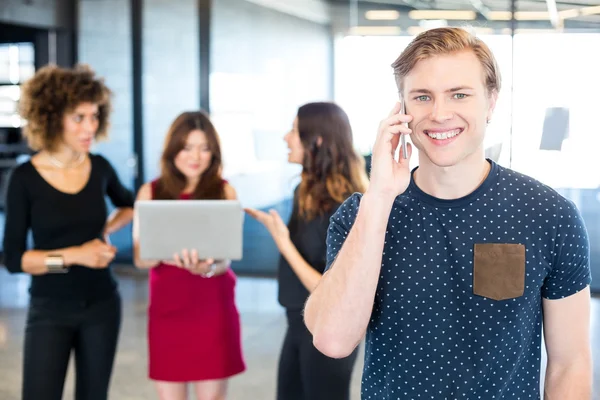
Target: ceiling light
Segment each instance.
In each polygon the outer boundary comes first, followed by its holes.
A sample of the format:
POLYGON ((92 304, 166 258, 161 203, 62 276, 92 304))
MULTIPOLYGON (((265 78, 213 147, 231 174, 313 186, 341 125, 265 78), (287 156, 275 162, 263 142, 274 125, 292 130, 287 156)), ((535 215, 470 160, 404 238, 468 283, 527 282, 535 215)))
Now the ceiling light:
MULTIPOLYGON (((521 21, 541 21, 550 19, 550 13, 547 11, 516 11, 515 14, 515 19, 521 21)), ((507 21, 511 20, 511 12, 507 11, 493 11, 489 13, 489 19, 499 21, 507 21)), ((573 10, 567 10, 559 12, 560 18, 572 18, 568 16, 577 11, 578 13, 581 11, 573 10)))
POLYGON ((490 11, 488 14, 488 19, 492 20, 501 21, 507 21, 511 20, 512 14, 510 11, 490 11))
POLYGON ((554 29, 531 29, 519 28, 515 30, 515 34, 546 34, 548 33, 553 34, 557 34, 557 31, 554 29))
POLYGON ((400 13, 398 11, 394 10, 370 10, 365 13, 365 18, 369 20, 396 20, 400 17, 400 13))
POLYGON ((560 11, 558 13, 560 18, 563 19, 575 18, 579 16, 580 14, 580 10, 578 9, 570 9, 566 10, 560 11))
POLYGON ((600 6, 592 6, 590 7, 586 7, 579 9, 581 15, 583 16, 587 16, 596 14, 600 14, 600 6))
POLYGON ((463 11, 457 10, 411 10, 408 15, 412 19, 427 19, 450 20, 475 20, 477 15, 476 16, 476 12, 467 10, 463 11))
POLYGON ((550 18, 550 14, 546 11, 542 11, 538 12, 534 11, 523 11, 519 12, 515 12, 515 19, 521 21, 525 20, 529 21, 538 20, 549 20, 550 18))

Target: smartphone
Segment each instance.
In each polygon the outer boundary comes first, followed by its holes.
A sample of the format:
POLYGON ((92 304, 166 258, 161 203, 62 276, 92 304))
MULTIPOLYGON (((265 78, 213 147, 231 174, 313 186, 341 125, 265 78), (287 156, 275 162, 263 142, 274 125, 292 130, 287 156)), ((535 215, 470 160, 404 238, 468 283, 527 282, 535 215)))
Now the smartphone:
MULTIPOLYGON (((405 134, 401 134, 401 143, 402 155, 404 159, 407 159, 408 155, 407 151, 406 136, 405 134)), ((402 100, 401 105, 401 109, 400 113, 404 115, 406 114, 406 109, 405 102, 406 101, 402 100)), ((408 123, 404 123, 405 126, 408 127, 408 123)))

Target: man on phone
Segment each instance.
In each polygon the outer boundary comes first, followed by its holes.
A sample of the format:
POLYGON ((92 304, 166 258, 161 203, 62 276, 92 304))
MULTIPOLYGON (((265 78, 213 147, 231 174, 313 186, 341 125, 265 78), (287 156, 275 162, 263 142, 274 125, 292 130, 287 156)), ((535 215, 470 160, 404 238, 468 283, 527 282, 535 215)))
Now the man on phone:
POLYGON ((485 157, 483 141, 502 84, 497 64, 487 45, 461 28, 440 28, 424 32, 414 39, 393 65, 400 94, 408 115, 400 113, 400 102, 381 123, 373 151, 370 187, 365 194, 350 197, 331 219, 327 241, 328 250, 327 271, 305 305, 305 321, 314 338, 315 347, 330 357, 343 357, 351 353, 366 334, 365 365, 362 384, 362 399, 539 399, 542 322, 548 359, 545 381, 546 399, 589 399, 591 395, 591 357, 589 333, 590 292, 589 243, 584 223, 574 204, 536 180, 500 166, 485 157), (411 144, 407 145, 407 158, 393 159, 402 134, 408 134, 419 151, 419 167, 409 171, 411 144))

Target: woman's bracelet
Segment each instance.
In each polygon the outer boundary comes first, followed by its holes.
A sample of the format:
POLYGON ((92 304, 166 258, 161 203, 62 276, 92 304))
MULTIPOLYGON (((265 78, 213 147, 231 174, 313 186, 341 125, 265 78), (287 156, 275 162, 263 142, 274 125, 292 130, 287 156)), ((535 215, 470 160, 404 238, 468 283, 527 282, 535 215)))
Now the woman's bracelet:
POLYGON ((228 260, 217 260, 211 264, 210 268, 208 272, 204 274, 201 275, 206 278, 210 278, 214 276, 221 267, 223 267, 223 269, 227 269, 229 267, 229 263, 228 260))

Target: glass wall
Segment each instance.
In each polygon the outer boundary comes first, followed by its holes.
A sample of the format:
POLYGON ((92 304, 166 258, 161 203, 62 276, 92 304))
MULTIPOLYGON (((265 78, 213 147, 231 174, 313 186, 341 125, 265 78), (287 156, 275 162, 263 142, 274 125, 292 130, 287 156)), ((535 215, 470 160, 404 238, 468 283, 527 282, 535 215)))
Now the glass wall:
MULTIPOLYGON (((244 207, 263 209, 275 208, 286 221, 291 211, 291 199, 300 171, 297 165, 287 163, 287 146, 282 137, 290 130, 298 107, 306 102, 331 100, 333 47, 329 27, 315 22, 248 2, 232 0, 214 1, 212 10, 210 97, 211 116, 220 135, 224 165, 224 176, 236 189, 238 196, 244 207)), ((279 253, 266 229, 252 218, 246 216, 244 224, 244 258, 232 265, 236 272, 273 275, 277 268, 279 253)))
POLYGON ((20 95, 20 85, 32 76, 35 72, 34 49, 32 43, 11 43, 9 44, 0 44, 0 127, 17 127, 21 126, 21 120, 18 115, 17 110, 17 106, 20 95))
POLYGON ((181 112, 199 109, 199 46, 197 0, 178 0, 174 2, 166 2, 162 0, 144 0, 143 28, 143 98, 144 172, 146 180, 156 179, 159 172, 159 161, 167 131, 171 123, 181 112))
POLYGON ((600 82, 597 78, 600 62, 597 52, 590 49, 600 49, 600 33, 520 33, 515 36, 515 80, 513 128, 512 167, 537 179, 554 188, 573 201, 581 212, 587 228, 591 246, 592 280, 592 290, 600 292, 600 237, 600 174, 597 161, 597 150, 600 143, 600 127, 597 122, 598 108, 597 94, 600 90, 600 82))
MULTIPOLYGON (((14 167, 28 158, 29 149, 24 142, 21 133, 22 120, 18 114, 18 104, 21 93, 21 85, 34 74, 35 64, 34 47, 33 43, 25 42, 21 43, 8 43, 0 44, 0 222, 4 225, 4 210, 6 193, 10 175, 14 167)), ((0 231, 0 249, 3 235, 0 231)))
MULTIPOLYGON (((133 120, 131 44, 131 31, 129 15, 129 3, 110 0, 91 1, 80 2, 78 16, 79 20, 78 51, 80 63, 87 63, 103 78, 113 93, 112 101, 113 111, 111 115, 111 125, 109 135, 109 140, 98 143, 92 151, 101 154, 110 161, 124 185, 133 190, 136 169, 133 136, 133 120)), ((132 250, 131 229, 124 229, 111 236, 111 242, 119 248, 118 260, 130 261, 132 250)))
POLYGON ((553 187, 560 188, 595 189, 600 187, 600 175, 594 161, 600 141, 600 127, 597 123, 598 105, 597 95, 600 91, 600 81, 597 77, 600 70, 600 58, 594 49, 600 49, 600 33, 529 33, 515 35, 515 83, 514 102, 512 167, 536 178, 553 187))

